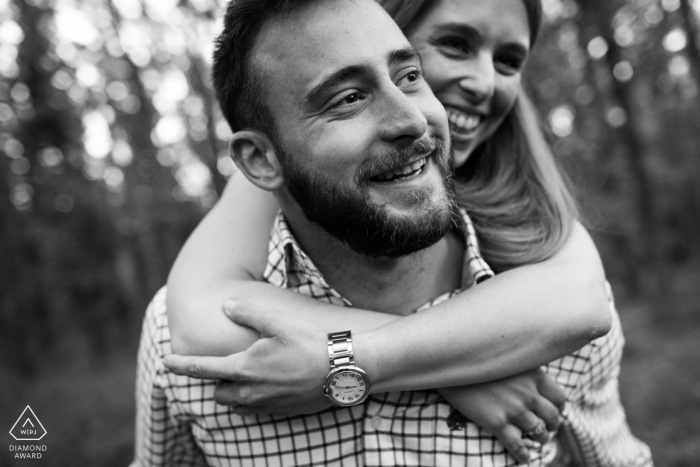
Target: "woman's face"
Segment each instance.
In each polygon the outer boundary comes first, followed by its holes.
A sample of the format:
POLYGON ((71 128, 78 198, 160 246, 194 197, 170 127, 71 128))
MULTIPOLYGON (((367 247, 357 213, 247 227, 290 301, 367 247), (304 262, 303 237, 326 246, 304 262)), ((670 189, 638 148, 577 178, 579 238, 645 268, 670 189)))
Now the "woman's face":
POLYGON ((418 19, 406 32, 409 40, 422 57, 425 78, 435 94, 447 111, 456 166, 461 166, 478 146, 492 136, 513 106, 520 88, 521 71, 530 49, 530 31, 526 9, 522 0, 436 0, 422 19, 418 19))

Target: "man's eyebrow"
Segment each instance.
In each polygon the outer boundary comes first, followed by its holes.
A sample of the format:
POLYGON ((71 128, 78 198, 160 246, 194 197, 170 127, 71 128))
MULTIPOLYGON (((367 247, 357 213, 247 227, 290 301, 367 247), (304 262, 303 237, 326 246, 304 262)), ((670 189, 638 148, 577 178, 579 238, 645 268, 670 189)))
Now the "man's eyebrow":
POLYGON ((320 83, 314 86, 305 96, 304 101, 308 103, 317 99, 320 94, 327 90, 332 88, 345 81, 353 79, 359 76, 366 75, 371 72, 369 66, 363 65, 350 65, 334 72, 322 79, 320 83))
MULTIPOLYGON (((325 91, 332 88, 345 81, 371 74, 372 70, 368 65, 351 65, 334 72, 324 78, 307 93, 304 100, 307 103, 314 101, 325 91)), ((406 48, 394 50, 388 54, 388 62, 390 66, 398 63, 410 61, 421 61, 420 55, 411 47, 406 48)))
POLYGON ((389 53, 389 65, 393 65, 404 62, 415 61, 421 62, 421 58, 418 52, 411 47, 407 47, 407 48, 395 50, 389 53))

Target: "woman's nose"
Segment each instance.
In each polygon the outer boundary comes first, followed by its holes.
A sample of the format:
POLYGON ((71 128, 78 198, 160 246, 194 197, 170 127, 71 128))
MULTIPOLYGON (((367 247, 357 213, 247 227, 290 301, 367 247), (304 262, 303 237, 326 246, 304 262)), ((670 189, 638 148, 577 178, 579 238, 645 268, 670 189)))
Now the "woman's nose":
POLYGON ((496 84, 496 72, 493 61, 493 57, 489 54, 483 53, 478 55, 465 66, 464 74, 460 79, 459 83, 460 87, 466 94, 473 105, 478 105, 490 99, 494 95, 496 84))

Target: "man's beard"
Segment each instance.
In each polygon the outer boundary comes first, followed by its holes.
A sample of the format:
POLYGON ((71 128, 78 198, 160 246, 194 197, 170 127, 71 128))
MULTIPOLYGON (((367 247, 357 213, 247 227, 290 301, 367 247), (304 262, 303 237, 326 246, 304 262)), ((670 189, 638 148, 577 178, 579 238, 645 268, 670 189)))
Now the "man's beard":
POLYGON ((388 151, 380 157, 368 161, 359 167, 354 186, 346 182, 332 181, 318 170, 302 167, 286 154, 282 154, 283 166, 287 189, 300 206, 308 220, 317 224, 334 237, 347 245, 356 252, 371 257, 400 257, 419 251, 435 244, 459 224, 459 215, 454 199, 453 170, 451 157, 441 140, 424 138, 407 147, 388 151), (372 201, 369 191, 370 177, 404 165, 420 156, 431 152, 442 178, 444 196, 442 205, 435 203, 432 199, 434 188, 417 190, 407 195, 408 200, 412 205, 411 212, 407 215, 392 214, 384 207, 372 201))

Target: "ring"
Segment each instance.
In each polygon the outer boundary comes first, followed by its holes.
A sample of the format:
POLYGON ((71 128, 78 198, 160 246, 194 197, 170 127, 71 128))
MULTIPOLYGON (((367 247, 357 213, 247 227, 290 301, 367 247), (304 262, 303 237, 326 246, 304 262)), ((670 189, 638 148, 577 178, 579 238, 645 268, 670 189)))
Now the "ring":
POLYGON ((540 419, 538 422, 537 426, 533 429, 523 434, 527 437, 534 438, 532 437, 537 437, 541 435, 546 432, 546 427, 543 421, 540 419))

